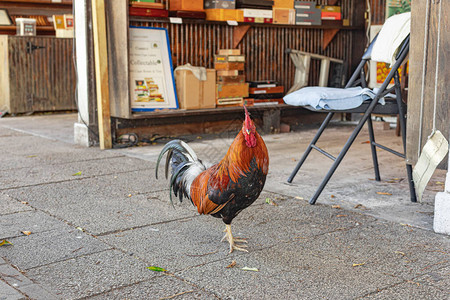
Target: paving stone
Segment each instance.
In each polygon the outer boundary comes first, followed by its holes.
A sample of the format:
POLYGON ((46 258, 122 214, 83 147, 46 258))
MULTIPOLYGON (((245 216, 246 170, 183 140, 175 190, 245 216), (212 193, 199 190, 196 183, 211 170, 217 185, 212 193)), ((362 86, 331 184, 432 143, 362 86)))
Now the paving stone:
POLYGON ((75 226, 80 227, 95 235, 171 220, 193 215, 193 213, 176 211, 170 206, 167 195, 163 201, 156 198, 139 193, 166 188, 165 184, 156 181, 151 177, 154 170, 143 170, 135 172, 100 177, 41 186, 36 186, 19 189, 10 190, 6 192, 17 199, 28 202, 35 208, 44 210, 55 216, 62 218, 75 226))
POLYGON ((21 273, 19 271, 8 264, 3 264, 5 265, 0 265, 0 278, 10 285, 11 286, 17 289, 19 289, 24 286, 28 285, 33 284, 33 282, 21 273))
POLYGON ((352 263, 364 263, 365 267, 408 280, 450 264, 450 254, 447 249, 450 249, 450 239, 439 235, 430 235, 430 232, 405 226, 397 225, 390 223, 379 221, 367 225, 352 229, 333 232, 302 241, 305 247, 311 247, 317 249, 319 254, 328 254, 352 263))
POLYGON ((70 163, 64 163, 56 165, 39 165, 28 168, 5 170, 0 174, 0 182, 3 189, 12 188, 30 185, 34 185, 46 183, 80 179, 93 176, 99 176, 109 174, 117 174, 118 177, 124 172, 146 169, 153 167, 150 163, 143 164, 142 161, 133 158, 125 157, 114 157, 94 160, 81 161, 70 163), (79 173, 79 175, 73 175, 79 173))
POLYGON ((24 294, 30 299, 43 300, 53 300, 60 299, 60 298, 46 290, 44 288, 37 284, 30 284, 32 285, 27 285, 20 288, 20 291, 24 294))
POLYGON ((3 239, 15 237, 24 236, 23 231, 29 231, 34 234, 41 232, 48 231, 54 229, 59 226, 62 222, 53 217, 52 217, 45 213, 38 211, 28 211, 20 212, 12 214, 5 215, 0 218, 0 239, 3 239))
POLYGON ((76 229, 70 229, 68 225, 64 230, 60 228, 53 230, 35 234, 9 239, 13 246, 4 247, 0 247, 0 256, 5 257, 11 263, 23 270, 25 270, 84 255, 91 253, 102 251, 111 247, 92 237, 76 229))
POLYGON ((55 151, 44 152, 40 153, 33 152, 33 147, 26 152, 16 152, 8 154, 8 160, 3 162, 3 170, 6 170, 38 168, 48 164, 48 168, 55 165, 73 163, 86 161, 86 162, 98 160, 104 160, 119 157, 123 157, 123 155, 119 153, 109 152, 102 152, 96 148, 81 149, 75 148, 66 149, 57 147, 55 151))
POLYGON ((156 277, 146 281, 107 292, 88 298, 92 300, 111 299, 164 299, 212 299, 216 298, 214 295, 199 289, 195 286, 186 283, 181 280, 175 278, 167 275, 164 276, 156 277))
POLYGON ((435 287, 450 295, 450 266, 447 262, 447 265, 442 268, 437 269, 433 270, 422 276, 418 277, 414 279, 413 280, 420 283, 421 284, 427 284, 427 285, 435 287))
POLYGON ((98 294, 122 287, 127 286, 147 280, 155 276, 155 273, 146 268, 148 265, 128 255, 116 250, 103 251, 103 252, 86 255, 72 259, 51 264, 33 269, 27 272, 27 276, 31 278, 48 290, 63 299, 74 299, 98 294))
POLYGON ((374 293, 367 296, 361 299, 428 299, 445 300, 449 298, 449 293, 429 286, 421 285, 416 282, 412 281, 408 281, 380 291, 374 293))
POLYGON ((0 146, 0 151, 6 154, 12 154, 24 156, 45 154, 60 153, 65 150, 69 152, 78 151, 83 150, 82 146, 70 145, 73 147, 68 147, 68 144, 59 141, 47 139, 44 139, 41 137, 30 135, 22 135, 24 136, 19 136, 3 137, 0 146))
POLYGON ((0 193, 0 208, 1 206, 0 212, 0 216, 14 213, 33 210, 31 207, 16 200, 2 193, 0 193))
POLYGON ((237 257, 227 257, 221 260, 191 268, 176 273, 176 275, 207 290, 214 290, 221 298, 248 299, 352 299, 362 296, 371 291, 374 287, 383 288, 402 281, 400 279, 362 267, 358 268, 352 267, 351 263, 342 261, 326 255, 318 255, 315 249, 305 249, 294 242, 278 244, 270 248, 256 251, 249 255, 245 254, 237 257), (257 268, 258 272, 242 270, 243 267, 257 268), (232 268, 226 268, 232 261, 236 260, 236 266, 232 268))
MULTIPOLYGON (((223 236, 224 223, 219 219, 208 216, 198 216, 194 218, 158 224, 148 227, 107 235, 100 238, 109 244, 138 256, 144 260, 172 271, 177 271, 222 258, 229 252, 228 244, 219 242, 223 236)), ((232 228, 234 235, 248 238, 249 251, 252 252, 258 249, 267 248, 282 242, 310 237, 334 230, 349 228, 365 222, 373 222, 373 218, 349 212, 347 218, 337 218, 335 210, 322 206, 312 206, 305 204, 294 206, 289 205, 299 200, 277 200, 274 194, 263 193, 256 203, 245 210, 233 221, 232 228), (266 198, 274 199, 279 206, 274 206, 264 203, 266 198), (276 220, 272 217, 276 215, 276 220)), ((241 253, 235 252, 231 256, 239 255, 241 253)))
POLYGON ((26 299, 26 297, 10 286, 1 280, 0 281, 0 289, 1 293, 0 296, 0 300, 19 300, 26 299))

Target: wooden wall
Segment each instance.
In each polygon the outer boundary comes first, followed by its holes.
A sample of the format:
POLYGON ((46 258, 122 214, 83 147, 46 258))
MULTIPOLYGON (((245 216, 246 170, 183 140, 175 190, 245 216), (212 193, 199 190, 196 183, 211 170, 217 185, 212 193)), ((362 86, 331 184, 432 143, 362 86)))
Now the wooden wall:
POLYGON ((450 69, 447 67, 450 63, 450 38, 449 34, 450 30, 450 22, 449 17, 450 5, 450 1, 415 0, 412 3, 411 38, 409 92, 408 103, 407 138, 407 161, 413 164, 417 161, 419 149, 419 136, 420 130, 422 130, 421 147, 422 148, 431 132, 433 123, 434 100, 436 87, 437 112, 436 117, 437 130, 438 128, 446 138, 450 138, 450 112, 448 83, 450 82, 450 69), (442 7, 440 41, 440 45, 437 49, 438 37, 439 2, 442 2, 442 7), (429 10, 429 26, 427 31, 425 31, 426 12, 426 5, 427 1, 430 3, 429 10), (423 94, 423 125, 420 129, 420 121, 421 100, 423 94), (428 37, 426 60, 424 60, 424 40, 428 37), (436 63, 438 53, 440 62, 436 63), (435 80, 436 74, 437 67, 437 81, 435 80), (423 72, 425 66, 425 72, 423 78, 423 72))
MULTIPOLYGON (((293 83, 295 68, 285 50, 289 48, 320 54, 345 60, 348 67, 346 71, 350 72, 358 63, 363 52, 365 43, 360 41, 364 40, 364 13, 365 2, 357 0, 341 0, 336 3, 341 5, 344 18, 349 18, 351 27, 341 29, 327 47, 323 47, 323 39, 325 30, 334 30, 336 27, 320 28, 308 28, 300 26, 282 26, 252 25, 238 46, 246 56, 246 72, 247 80, 258 80, 269 79, 278 81, 288 90, 293 83)), ((235 27, 215 22, 188 22, 181 24, 171 24, 164 20, 153 21, 146 19, 132 18, 128 25, 155 27, 163 27, 168 29, 174 67, 188 63, 195 65, 213 68, 213 58, 218 49, 225 48, 232 48, 235 27)), ((110 92, 112 104, 111 109, 112 116, 126 118, 131 117, 128 97, 128 90, 119 82, 126 83, 128 75, 127 59, 128 51, 124 42, 127 38, 127 34, 123 32, 128 23, 127 0, 106 2, 110 63, 110 92)), ((309 84, 314 85, 318 83, 320 61, 313 61, 311 68, 309 84)), ((337 1, 327 0, 319 0, 317 4, 333 4, 337 1)))
MULTIPOLYGON (((350 57, 361 55, 363 53, 352 53, 352 49, 346 45, 352 44, 354 36, 352 30, 341 30, 334 38, 325 50, 322 47, 323 29, 315 29, 288 27, 253 26, 249 30, 238 47, 246 57, 245 72, 246 80, 275 80, 281 83, 286 91, 293 85, 295 67, 289 55, 284 52, 288 48, 295 49, 323 55, 348 61, 350 57)), ((233 38, 233 27, 228 25, 216 24, 176 24, 153 22, 144 22, 132 21, 131 26, 161 27, 168 28, 174 67, 188 63, 197 66, 203 66, 209 68, 214 68, 214 55, 221 49, 232 48, 233 38)), ((312 60, 309 85, 318 85, 320 61, 312 60)))

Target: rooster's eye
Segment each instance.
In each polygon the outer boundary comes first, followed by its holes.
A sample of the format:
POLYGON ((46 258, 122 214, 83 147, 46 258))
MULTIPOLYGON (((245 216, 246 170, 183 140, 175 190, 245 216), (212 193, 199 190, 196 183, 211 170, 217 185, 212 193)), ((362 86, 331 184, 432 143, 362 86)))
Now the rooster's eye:
POLYGON ((246 129, 247 136, 248 135, 250 134, 250 130, 248 129, 246 129))

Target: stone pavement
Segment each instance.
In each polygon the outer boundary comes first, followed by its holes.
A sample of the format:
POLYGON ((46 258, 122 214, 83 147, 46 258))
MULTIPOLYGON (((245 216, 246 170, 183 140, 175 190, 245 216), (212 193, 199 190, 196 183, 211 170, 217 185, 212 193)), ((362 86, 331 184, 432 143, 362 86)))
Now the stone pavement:
MULTIPOLYGON (((195 208, 185 201, 174 208, 168 202, 167 181, 154 177, 156 158, 163 145, 102 151, 97 148, 83 148, 70 143, 75 115, 0 119, 0 241, 5 239, 14 245, 0 246, 0 299, 308 299, 448 299, 450 292, 450 237, 432 232, 433 201, 435 193, 443 190, 444 171, 438 171, 429 184, 422 204, 410 203, 403 162, 385 151, 379 151, 382 182, 374 182, 370 154, 365 133, 359 138, 314 206, 306 203, 331 163, 315 153, 289 186, 285 181, 315 130, 264 136, 270 155, 271 163, 265 190, 257 201, 234 220, 232 227, 236 235, 248 237, 249 253, 228 253, 228 245, 221 242, 224 226, 221 220, 197 214, 195 208), (163 267, 167 272, 150 271, 149 266, 163 267), (255 268, 259 271, 244 271, 243 267, 255 268), (234 261, 236 266, 227 268, 234 261)), ((201 158, 214 160, 225 153, 233 138, 227 135, 214 139, 197 139, 189 143, 201 158)), ((325 133, 322 145, 335 155, 338 150, 337 143, 344 141, 352 128, 345 126, 337 126, 325 133)), ((391 131, 382 132, 377 141, 401 148, 401 140, 391 131)))

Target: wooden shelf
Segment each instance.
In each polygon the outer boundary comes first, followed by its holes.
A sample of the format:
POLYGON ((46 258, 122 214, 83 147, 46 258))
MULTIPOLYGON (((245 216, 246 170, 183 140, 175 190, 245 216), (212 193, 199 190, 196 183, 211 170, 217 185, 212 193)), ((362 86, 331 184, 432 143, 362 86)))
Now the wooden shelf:
POLYGON ((27 15, 36 14, 34 15, 39 15, 43 12, 48 12, 47 16, 53 14, 58 14, 63 11, 69 13, 72 11, 72 1, 63 0, 63 2, 59 3, 52 2, 48 0, 29 0, 31 1, 23 0, 0 0, 0 8, 7 9, 10 15, 18 15, 22 14, 27 15), (21 11, 24 13, 17 13, 21 11))
POLYGON ((3 0, 1 1, 3 5, 6 4, 10 3, 16 5, 23 5, 29 7, 29 6, 38 5, 50 5, 55 6, 53 5, 62 6, 72 6, 72 0, 63 0, 60 2, 53 2, 50 0, 3 0))
MULTIPOLYGON (((53 32, 55 31, 53 26, 36 26, 36 30, 37 32, 42 31, 49 31, 53 32)), ((12 26, 0 26, 0 31, 6 30, 7 31, 16 31, 16 26, 14 25, 10 25, 12 26)))
MULTIPOLYGON (((47 35, 45 36, 51 35, 55 35, 55 31, 53 26, 36 26, 36 34, 39 35, 47 35)), ((0 26, 0 34, 3 34, 16 35, 16 26, 14 25, 10 25, 12 26, 0 26)))
MULTIPOLYGON (((145 119, 149 118, 153 119, 176 118, 184 117, 189 116, 200 116, 209 115, 207 116, 216 115, 231 114, 243 111, 243 107, 237 106, 230 107, 220 107, 204 109, 192 109, 194 110, 177 109, 160 111, 132 113, 132 119, 145 119)), ((281 110, 292 109, 296 107, 284 104, 271 104, 269 105, 265 105, 253 106, 247 107, 249 112, 264 111, 274 109, 281 110)))
MULTIPOLYGON (((284 24, 260 23, 238 22, 238 25, 249 25, 255 27, 270 27, 293 28, 321 29, 338 29, 347 30, 364 29, 364 27, 356 26, 343 26, 342 20, 335 20, 337 21, 329 20, 323 20, 321 25, 304 25, 284 24)), ((146 22, 170 23, 170 19, 168 18, 148 17, 134 16, 129 16, 129 21, 146 22)), ((227 25, 228 23, 224 21, 211 21, 200 19, 191 19, 183 18, 183 23, 188 24, 210 24, 227 25)), ((234 27, 233 25, 229 27, 234 27)))

